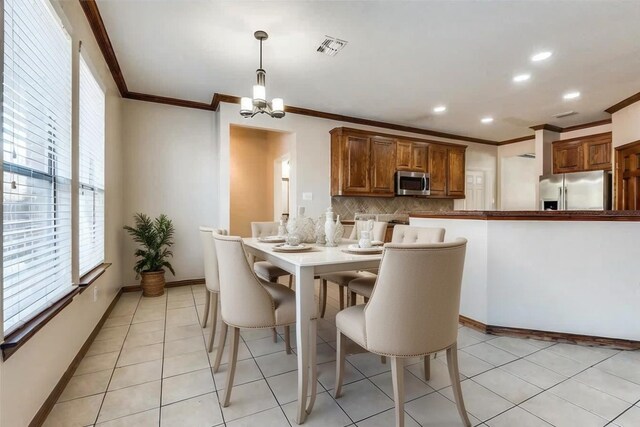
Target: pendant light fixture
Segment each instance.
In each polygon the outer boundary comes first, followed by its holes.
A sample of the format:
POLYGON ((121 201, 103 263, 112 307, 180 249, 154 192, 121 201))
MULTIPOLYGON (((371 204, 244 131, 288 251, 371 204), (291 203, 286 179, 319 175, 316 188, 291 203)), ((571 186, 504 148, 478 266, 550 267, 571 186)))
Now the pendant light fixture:
POLYGON ((270 105, 266 100, 266 86, 265 88, 266 73, 262 66, 262 42, 268 38, 268 34, 264 31, 259 30, 254 33, 254 37, 260 42, 260 67, 256 70, 257 80, 257 84, 253 86, 253 98, 242 97, 241 102, 240 113, 243 117, 248 118, 253 117, 257 114, 267 114, 274 118, 281 118, 285 116, 284 107, 284 102, 282 98, 274 98, 270 105))

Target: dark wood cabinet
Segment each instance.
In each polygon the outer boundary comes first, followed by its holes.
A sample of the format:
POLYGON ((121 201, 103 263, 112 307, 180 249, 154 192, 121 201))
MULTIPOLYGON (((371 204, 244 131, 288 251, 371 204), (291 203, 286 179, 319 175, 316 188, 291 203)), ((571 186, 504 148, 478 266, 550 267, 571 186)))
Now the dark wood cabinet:
POLYGON ((399 170, 426 172, 430 173, 431 198, 465 198, 465 146, 371 132, 355 129, 342 127, 331 130, 331 196, 354 196, 395 197, 395 172, 399 170))
POLYGON ((448 165, 447 188, 447 195, 458 198, 465 198, 465 185, 466 181, 465 174, 465 149, 448 147, 448 165))
POLYGON ((373 137, 371 140, 371 191, 374 193, 387 196, 394 196, 394 178, 396 162, 396 141, 392 139, 373 137))
POLYGON ((343 128, 338 128, 331 131, 332 139, 331 154, 332 158, 331 169, 331 196, 367 196, 394 197, 394 177, 396 161, 396 140, 389 138, 379 137, 360 132, 350 132, 343 128))
POLYGON ((431 196, 447 196, 447 173, 448 163, 447 148, 448 147, 434 144, 430 144, 429 147, 429 168, 428 168, 430 176, 430 190, 431 196))
POLYGON ((409 171, 426 172, 428 169, 428 144, 414 141, 410 141, 398 140, 396 146, 397 159, 396 164, 396 169, 400 171, 409 171))
POLYGON ((611 132, 601 134, 564 140, 560 140, 553 143, 553 173, 557 174, 564 173, 598 170, 611 170, 611 151, 612 143, 611 132))
POLYGON ((615 208, 619 210, 636 210, 640 209, 640 141, 636 141, 616 148, 615 157, 616 168, 615 179, 615 208))

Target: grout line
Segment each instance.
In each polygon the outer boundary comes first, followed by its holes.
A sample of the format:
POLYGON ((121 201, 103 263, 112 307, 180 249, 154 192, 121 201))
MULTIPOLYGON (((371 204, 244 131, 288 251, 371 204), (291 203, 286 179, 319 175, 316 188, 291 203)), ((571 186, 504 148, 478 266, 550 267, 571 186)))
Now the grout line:
POLYGON ((165 358, 164 356, 166 344, 167 314, 168 310, 169 290, 165 288, 165 293, 167 294, 165 298, 165 309, 163 334, 162 349, 161 369, 160 378, 160 393, 158 405, 158 426, 160 427, 162 422, 162 397, 164 381, 163 379, 164 371, 164 364, 165 358))
POLYGON ((127 335, 128 336, 130 328, 134 318, 142 296, 140 295, 135 305, 135 309, 133 311, 133 315, 127 329, 127 333, 125 335, 125 339, 124 339, 113 367, 112 370, 111 375, 107 384, 105 391, 95 418, 94 424, 97 424, 106 396, 109 391, 109 387, 113 378, 117 365, 117 364, 122 352, 127 335))

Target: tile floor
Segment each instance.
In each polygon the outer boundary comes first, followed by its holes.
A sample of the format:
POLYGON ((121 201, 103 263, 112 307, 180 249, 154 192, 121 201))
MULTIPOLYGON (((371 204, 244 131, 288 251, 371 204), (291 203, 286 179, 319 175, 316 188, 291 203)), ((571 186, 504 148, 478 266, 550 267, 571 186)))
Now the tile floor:
MULTIPOLYGON (((203 286, 171 288, 162 298, 141 298, 139 293, 124 293, 46 421, 45 426, 230 426, 294 426, 296 390, 296 356, 285 354, 283 342, 273 343, 270 330, 242 332, 236 381, 229 408, 221 408, 218 401, 224 383, 226 364, 215 375, 210 368, 215 352, 208 354, 204 343, 211 329, 203 329, 197 324, 203 311, 205 291, 203 286)), ((640 426, 640 353, 486 335, 464 327, 459 327, 459 357, 464 397, 472 424, 491 427, 596 426, 628 427, 640 426)), ((333 322, 337 309, 336 294, 331 294, 326 319, 320 320, 318 333, 319 393, 314 410, 306 422, 306 426, 392 426, 394 418, 390 366, 381 363, 379 358, 367 353, 349 354, 343 398, 332 398, 335 370, 335 327, 333 322)), ((406 369, 406 426, 461 426, 454 403, 444 357, 439 355, 432 363, 431 380, 424 382, 420 359, 409 360, 406 369)))

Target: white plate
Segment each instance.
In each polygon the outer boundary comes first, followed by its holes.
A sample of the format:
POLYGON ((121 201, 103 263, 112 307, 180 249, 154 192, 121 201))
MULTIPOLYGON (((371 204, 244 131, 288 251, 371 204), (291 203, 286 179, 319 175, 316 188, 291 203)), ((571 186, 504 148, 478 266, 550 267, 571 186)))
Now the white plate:
POLYGON ((347 253, 366 254, 378 254, 382 253, 383 249, 384 248, 378 247, 365 248, 361 248, 356 244, 351 244, 353 245, 349 245, 347 249, 343 249, 342 251, 347 253))
POLYGON ((302 252, 307 251, 312 249, 312 246, 308 246, 303 244, 301 244, 297 246, 292 246, 285 244, 278 244, 273 247, 273 251, 280 252, 302 252))
POLYGON ((265 243, 284 243, 286 240, 286 238, 282 236, 266 236, 264 237, 260 237, 259 236, 258 241, 265 243))

